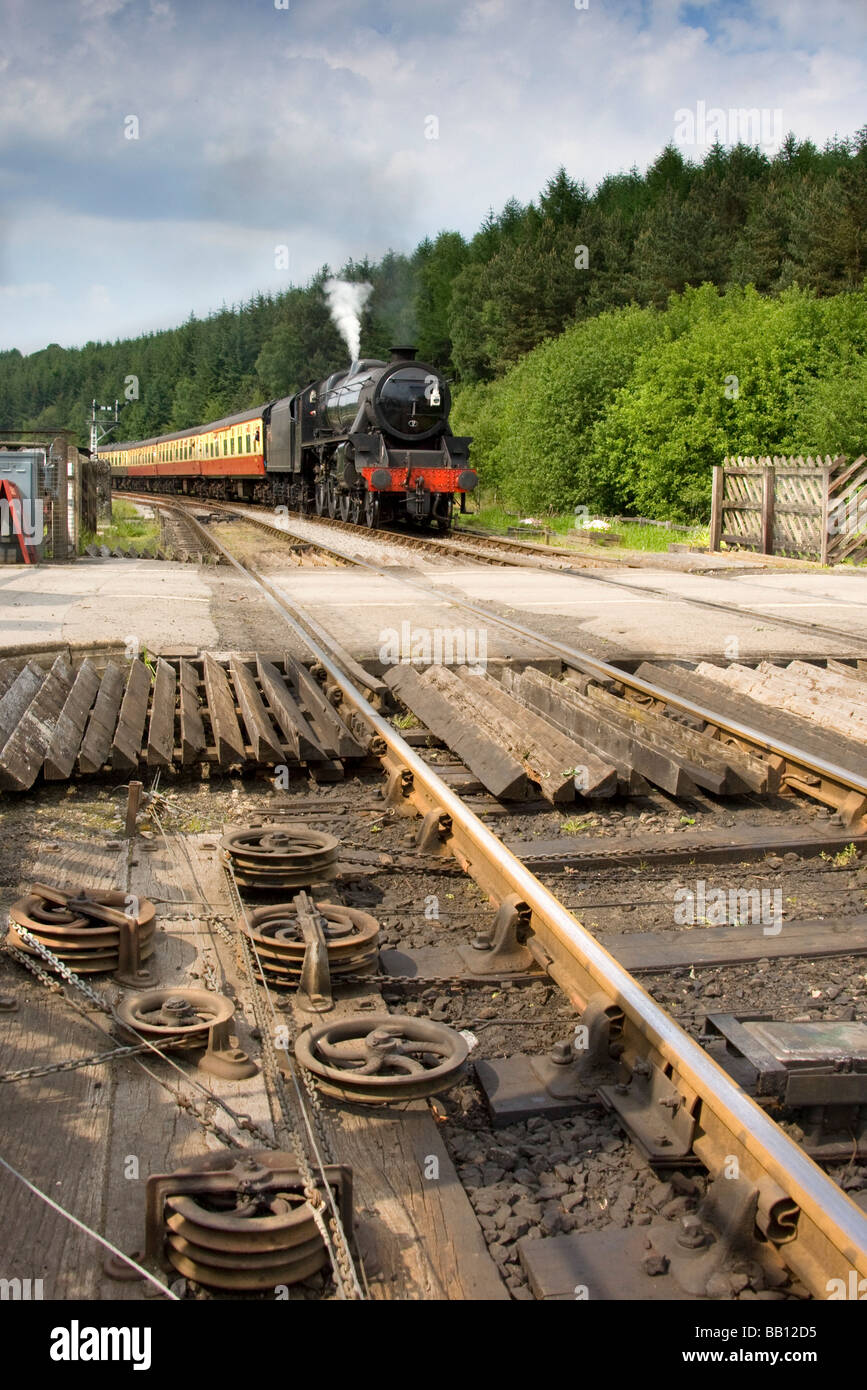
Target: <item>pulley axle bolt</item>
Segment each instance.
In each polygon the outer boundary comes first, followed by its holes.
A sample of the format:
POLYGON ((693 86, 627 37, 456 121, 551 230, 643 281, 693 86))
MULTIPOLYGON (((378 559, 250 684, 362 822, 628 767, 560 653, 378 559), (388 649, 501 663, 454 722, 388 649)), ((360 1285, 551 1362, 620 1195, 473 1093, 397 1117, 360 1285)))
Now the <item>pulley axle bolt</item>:
POLYGON ((700 1219, 695 1214, 684 1214, 680 1219, 678 1232, 676 1238, 678 1245, 686 1249, 699 1249, 707 1245, 707 1235, 700 1219))
POLYGON ((171 999, 164 1003, 161 1010, 161 1017, 164 1023, 172 1025, 196 1021, 196 1014, 186 999, 171 999))
POLYGON ((489 937, 482 934, 478 934, 473 939, 471 943, 472 949, 480 951, 488 951, 492 949, 492 943, 489 937))
POLYGON ((573 1046, 571 1040, 562 1040, 554 1043, 549 1055, 552 1062, 557 1065, 569 1065, 574 1059, 574 1055, 573 1046))
POLYGON ((398 1046, 398 1041, 393 1034, 385 1029, 374 1029, 365 1040, 365 1049, 369 1055, 378 1056, 383 1056, 392 1051, 398 1046))

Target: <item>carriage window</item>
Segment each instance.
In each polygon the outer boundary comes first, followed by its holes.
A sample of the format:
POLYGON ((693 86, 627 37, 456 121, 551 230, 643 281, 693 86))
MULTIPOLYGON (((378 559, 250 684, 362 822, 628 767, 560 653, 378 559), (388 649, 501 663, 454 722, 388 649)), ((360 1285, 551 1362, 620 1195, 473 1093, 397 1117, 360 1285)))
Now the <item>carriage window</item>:
POLYGON ((248 431, 246 435, 246 451, 248 454, 251 450, 251 437, 248 431))

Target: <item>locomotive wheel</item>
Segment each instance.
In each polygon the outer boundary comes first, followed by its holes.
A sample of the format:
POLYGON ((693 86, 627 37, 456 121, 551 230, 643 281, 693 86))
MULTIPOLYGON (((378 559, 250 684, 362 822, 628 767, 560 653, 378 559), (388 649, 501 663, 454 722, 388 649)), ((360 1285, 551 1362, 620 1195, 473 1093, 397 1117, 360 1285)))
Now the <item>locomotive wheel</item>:
POLYGON ((336 482, 330 477, 327 482, 327 508, 329 517, 333 519, 337 518, 339 511, 339 497, 337 491, 336 482))
POLYGON ((325 515, 327 510, 327 484, 324 482, 317 482, 315 488, 315 501, 314 503, 316 515, 319 516, 325 515))
POLYGON ((294 1046, 299 1063, 312 1072, 322 1090, 339 1098, 369 1104, 384 1104, 424 1098, 449 1089, 464 1076, 469 1050, 465 1039, 457 1031, 427 1019, 386 1014, 343 1018, 301 1033, 294 1046))
POLYGON ((363 513, 363 497, 354 495, 351 498, 350 519, 353 524, 359 524, 363 513))
POLYGON ((339 503, 339 514, 341 519, 345 522, 350 520, 352 501, 351 497, 349 493, 340 494, 339 503))
POLYGON ((377 494, 370 491, 365 493, 364 504, 364 521, 366 526, 371 529, 375 528, 379 525, 380 513, 381 509, 380 500, 377 494))

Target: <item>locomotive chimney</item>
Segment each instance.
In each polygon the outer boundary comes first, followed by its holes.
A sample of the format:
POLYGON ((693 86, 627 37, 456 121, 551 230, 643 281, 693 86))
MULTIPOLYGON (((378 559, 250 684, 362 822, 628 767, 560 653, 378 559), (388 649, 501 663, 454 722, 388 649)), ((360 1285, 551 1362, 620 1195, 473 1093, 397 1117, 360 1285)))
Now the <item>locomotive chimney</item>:
POLYGON ((415 346, 397 346, 390 348, 391 358, 395 361, 404 361, 411 362, 416 359, 417 349, 415 346))

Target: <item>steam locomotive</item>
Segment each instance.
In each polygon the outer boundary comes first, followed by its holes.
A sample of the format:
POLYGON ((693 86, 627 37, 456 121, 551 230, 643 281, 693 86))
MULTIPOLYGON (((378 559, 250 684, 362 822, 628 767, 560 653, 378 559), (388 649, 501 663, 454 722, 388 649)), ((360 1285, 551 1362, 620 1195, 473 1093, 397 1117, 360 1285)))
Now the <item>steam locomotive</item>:
POLYGON ((209 424, 141 441, 100 446, 97 457, 110 463, 112 484, 119 489, 177 493, 196 497, 287 505, 303 514, 313 512, 375 527, 392 520, 449 530, 455 494, 463 501, 479 480, 468 462, 470 438, 453 436, 449 427, 450 399, 448 384, 433 367, 417 361, 414 347, 391 348, 391 360, 362 359, 295 394, 209 424))

